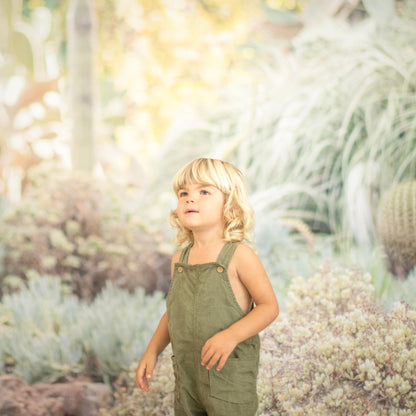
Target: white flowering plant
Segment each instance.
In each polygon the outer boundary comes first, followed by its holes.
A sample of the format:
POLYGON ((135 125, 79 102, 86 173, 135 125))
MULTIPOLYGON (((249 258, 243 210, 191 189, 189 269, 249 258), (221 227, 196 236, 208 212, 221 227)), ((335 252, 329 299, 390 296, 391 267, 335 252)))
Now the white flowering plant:
POLYGON ((410 416, 416 414, 416 311, 403 303, 397 303, 391 312, 386 311, 376 304, 370 276, 357 270, 335 269, 323 269, 307 280, 299 278, 294 280, 289 292, 289 302, 287 312, 263 333, 259 391, 261 398, 260 415, 352 415, 367 415, 376 416, 391 415, 410 416))

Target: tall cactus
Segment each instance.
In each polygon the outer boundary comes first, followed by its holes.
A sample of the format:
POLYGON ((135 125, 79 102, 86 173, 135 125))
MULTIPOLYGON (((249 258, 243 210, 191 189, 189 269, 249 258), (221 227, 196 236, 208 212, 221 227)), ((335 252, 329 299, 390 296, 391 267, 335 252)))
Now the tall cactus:
POLYGON ((94 165, 96 116, 95 111, 96 100, 95 85, 94 57, 96 34, 96 28, 92 0, 71 0, 67 17, 68 39, 68 56, 69 90, 71 136, 71 156, 73 169, 91 173, 94 165))
POLYGON ((388 269, 396 276, 406 276, 416 265, 416 180, 399 184, 395 186, 383 197, 378 210, 378 234, 384 247, 388 269))

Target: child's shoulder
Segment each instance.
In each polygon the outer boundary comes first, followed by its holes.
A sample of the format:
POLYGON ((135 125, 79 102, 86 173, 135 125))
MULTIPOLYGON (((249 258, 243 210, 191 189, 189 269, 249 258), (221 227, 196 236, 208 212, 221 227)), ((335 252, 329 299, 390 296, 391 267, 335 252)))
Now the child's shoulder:
POLYGON ((254 258, 253 257, 257 258, 257 255, 254 249, 249 245, 245 243, 241 242, 236 247, 234 256, 236 260, 241 259, 245 260, 250 259, 254 258))
POLYGON ((237 246, 234 256, 231 261, 232 265, 236 270, 239 276, 245 276, 256 275, 260 270, 264 269, 260 259, 257 254, 254 248, 247 244, 242 243, 237 246))
POLYGON ((246 243, 242 242, 238 242, 236 249, 236 253, 237 251, 244 254, 252 253, 250 254, 255 254, 255 251, 252 247, 252 246, 246 243))

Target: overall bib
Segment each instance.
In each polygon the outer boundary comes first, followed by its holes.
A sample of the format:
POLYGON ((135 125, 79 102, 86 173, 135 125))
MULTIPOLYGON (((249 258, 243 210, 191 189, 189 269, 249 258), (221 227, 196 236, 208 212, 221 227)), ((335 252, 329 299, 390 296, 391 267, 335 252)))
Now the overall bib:
POLYGON ((201 365, 201 355, 202 347, 209 338, 243 318, 246 314, 238 304, 229 281, 227 269, 232 256, 239 243, 226 243, 220 253, 216 262, 192 265, 187 264, 190 246, 183 250, 179 262, 175 263, 173 276, 167 299, 167 309, 168 325, 173 353, 173 364, 175 379, 175 416, 254 416, 258 406, 256 385, 259 361, 260 340, 258 335, 253 336, 237 345, 221 371, 216 370, 217 363, 210 371, 201 365))

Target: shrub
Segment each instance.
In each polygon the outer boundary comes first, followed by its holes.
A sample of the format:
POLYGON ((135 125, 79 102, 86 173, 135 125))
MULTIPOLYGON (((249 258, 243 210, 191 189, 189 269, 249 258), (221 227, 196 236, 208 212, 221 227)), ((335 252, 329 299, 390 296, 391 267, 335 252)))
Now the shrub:
POLYGON ((127 371, 132 362, 138 359, 143 354, 152 335, 165 309, 165 301, 161 292, 156 292, 151 296, 146 296, 144 289, 137 289, 133 295, 109 283, 84 312, 84 322, 80 324, 82 327, 83 343, 86 350, 91 352, 94 361, 93 376, 106 379, 115 379, 123 371, 127 371))
POLYGON ((379 416, 392 414, 406 416, 414 415, 416 411, 416 312, 403 303, 398 303, 392 312, 387 313, 375 304, 373 287, 370 283, 370 277, 355 270, 334 269, 320 271, 306 281, 299 278, 294 280, 289 293, 288 313, 267 329, 263 337, 259 390, 261 398, 260 411, 261 415, 343 415, 347 414, 379 416))
POLYGON ((0 348, 3 352, 2 361, 11 364, 14 373, 28 382, 43 381, 53 381, 65 376, 78 375, 82 370, 82 361, 83 349, 82 338, 77 326, 82 320, 81 309, 76 298, 72 296, 65 296, 63 288, 55 277, 48 277, 40 278, 34 274, 29 280, 27 289, 23 289, 18 293, 4 296, 2 300, 2 308, 6 311, 10 318, 0 326, 0 348))
POLYGON ((66 293, 58 278, 34 275, 29 278, 29 287, 16 293, 4 296, 0 305, 7 319, 0 320, 0 352, 2 352, 0 368, 7 363, 11 371, 31 383, 39 381, 51 382, 81 374, 100 380, 113 381, 122 371, 128 371, 131 362, 142 355, 154 329, 165 307, 165 302, 161 293, 156 291, 152 296, 146 296, 143 288, 139 288, 132 294, 109 283, 98 297, 89 305, 66 293))
POLYGON ((79 174, 71 174, 64 172, 53 172, 56 176, 34 181, 28 185, 23 200, 6 211, 0 220, 0 228, 1 242, 4 247, 3 261, 4 265, 3 274, 0 278, 0 294, 10 292, 10 276, 18 277, 26 281, 29 271, 34 270, 42 275, 46 274, 60 277, 62 281, 69 285, 74 293, 83 298, 91 299, 104 287, 106 280, 115 281, 118 285, 132 290, 139 285, 151 291, 157 289, 166 290, 169 279, 169 257, 159 252, 157 240, 149 234, 136 214, 137 208, 127 209, 129 198, 128 194, 124 194, 125 189, 116 190, 114 186, 109 186, 79 174))

